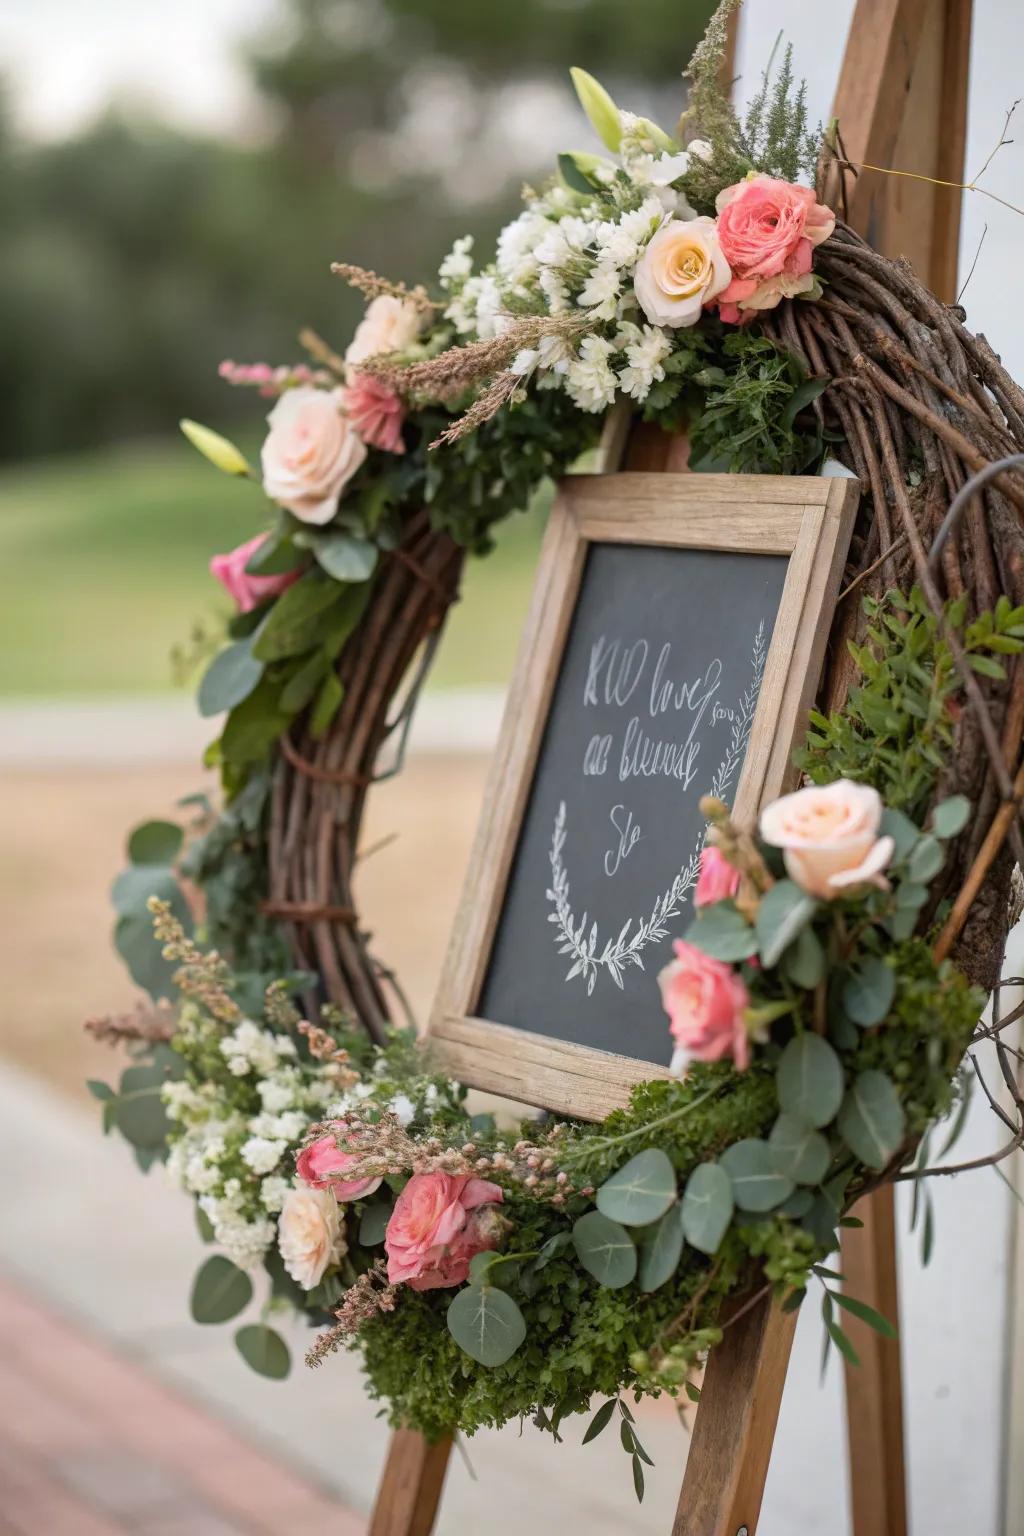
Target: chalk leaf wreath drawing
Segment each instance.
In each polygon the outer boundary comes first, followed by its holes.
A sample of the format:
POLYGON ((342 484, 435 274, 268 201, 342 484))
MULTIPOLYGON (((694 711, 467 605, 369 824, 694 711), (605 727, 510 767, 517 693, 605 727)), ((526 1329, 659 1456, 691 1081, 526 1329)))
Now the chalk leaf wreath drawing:
MULTIPOLYGON (((705 833, 700 834, 693 849, 668 888, 655 901, 648 918, 627 918, 615 939, 609 938, 598 954, 599 934, 596 920, 587 931, 587 912, 577 919, 571 911, 569 872, 563 855, 568 833, 566 804, 562 801, 555 816, 549 855, 551 882, 545 895, 554 908, 547 920, 556 926, 555 940, 559 954, 573 957, 565 981, 579 977, 592 996, 600 970, 604 968, 617 987, 624 989, 623 973, 630 965, 645 970, 641 952, 650 945, 663 942, 669 935, 668 924, 679 916, 689 891, 696 885, 705 833)), ((752 646, 752 676, 737 706, 727 712, 731 725, 729 741, 707 793, 718 800, 729 794, 748 742, 763 676, 767 650, 763 619, 759 623, 752 646)))
MULTIPOLYGON (((903 264, 879 256, 829 210, 843 207, 844 164, 824 146, 819 195, 798 180, 814 174, 819 148, 785 58, 741 122, 719 88, 730 0, 724 0, 691 62, 689 108, 674 133, 617 108, 595 80, 575 71, 578 95, 610 157, 573 153, 500 236, 495 261, 476 271, 465 239, 445 259, 436 296, 342 266, 370 302, 345 356, 307 332, 308 364, 223 364, 225 380, 273 399, 261 468, 273 515, 248 543, 211 563, 236 609, 199 683, 200 712, 223 723, 206 759, 221 772, 222 805, 195 796, 177 818, 136 827, 114 889, 117 947, 153 1004, 89 1027, 129 1052, 119 1084, 91 1083, 106 1128, 125 1136, 143 1170, 159 1161, 192 1201, 209 1255, 195 1279, 191 1313, 207 1326, 262 1308, 235 1336, 245 1362, 276 1379, 290 1363, 278 1320, 291 1313, 320 1329, 309 1363, 353 1347, 390 1419, 436 1437, 525 1417, 554 1435, 597 1400, 587 1439, 616 1421, 641 1495, 646 1461, 626 1398, 696 1390, 690 1374, 723 1334, 723 1304, 772 1292, 790 1309, 820 1283, 826 1338, 852 1359, 844 1311, 886 1330, 824 1263, 855 1200, 882 1180, 914 1180, 925 1250, 934 1231, 928 1180, 979 1165, 949 1163, 974 1075, 958 1069, 970 1044, 994 1051, 1012 1104, 997 1162, 1024 1142, 1024 1111, 1004 1030, 1014 1013, 978 1025, 983 998, 998 988, 1006 932, 1021 910, 1020 723, 1024 718, 1024 489, 1012 456, 1024 453, 1024 395, 987 346, 903 264), (431 1070, 403 1019, 403 993, 362 927, 352 884, 368 787, 393 766, 467 553, 486 553, 492 526, 593 445, 604 413, 623 400, 645 429, 688 430, 692 468, 782 474, 816 470, 829 450, 865 487, 821 696, 798 762, 810 786, 766 810, 759 829, 734 826, 720 797, 707 798, 709 888, 658 981, 684 1075, 643 1085, 600 1126, 556 1118, 512 1127, 467 1113, 462 1086, 431 1070), (953 1125, 933 1161, 934 1124, 953 1110, 953 1125)), ((224 472, 257 479, 239 450, 210 429, 189 425, 192 442, 224 472)))

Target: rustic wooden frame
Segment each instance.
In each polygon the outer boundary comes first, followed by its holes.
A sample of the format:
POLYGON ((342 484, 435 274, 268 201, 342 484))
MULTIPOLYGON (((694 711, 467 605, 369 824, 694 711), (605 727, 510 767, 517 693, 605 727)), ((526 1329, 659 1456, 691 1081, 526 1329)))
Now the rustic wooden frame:
POLYGON ((635 1084, 668 1074, 664 1067, 488 1021, 475 1013, 494 940, 556 682, 579 593, 588 546, 603 543, 786 555, 789 564, 767 657, 765 673, 734 806, 737 819, 751 823, 759 806, 792 783, 791 756, 817 685, 859 494, 857 483, 845 478, 626 473, 569 477, 563 481, 548 526, 480 822, 429 1029, 435 1060, 465 1084, 580 1118, 596 1120, 625 1105, 635 1084))

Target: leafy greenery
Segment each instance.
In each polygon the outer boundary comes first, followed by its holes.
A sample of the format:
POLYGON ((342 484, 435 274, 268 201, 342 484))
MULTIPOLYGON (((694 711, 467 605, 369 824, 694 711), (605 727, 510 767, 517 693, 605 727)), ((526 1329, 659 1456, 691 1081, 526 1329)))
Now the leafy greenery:
POLYGON ((690 420, 692 450, 691 469, 710 472, 793 474, 808 471, 823 451, 820 427, 808 409, 825 387, 825 380, 810 379, 797 359, 770 339, 752 330, 732 331, 723 338, 717 360, 693 373, 694 382, 703 390, 703 403, 690 420))

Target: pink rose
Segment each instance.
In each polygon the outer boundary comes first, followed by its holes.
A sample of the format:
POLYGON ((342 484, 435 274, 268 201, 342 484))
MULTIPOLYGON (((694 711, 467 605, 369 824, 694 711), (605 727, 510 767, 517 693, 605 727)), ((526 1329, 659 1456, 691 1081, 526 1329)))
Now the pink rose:
POLYGON ((306 1184, 315 1189, 330 1189, 338 1201, 352 1201, 361 1199, 375 1192, 383 1182, 381 1177, 365 1177, 348 1180, 338 1177, 360 1161, 357 1154, 343 1152, 337 1145, 333 1136, 328 1135, 303 1148, 296 1157, 296 1169, 299 1176, 306 1184))
POLYGON ((369 358, 396 351, 404 351, 415 341, 422 327, 424 316, 418 305, 411 300, 385 294, 374 298, 368 305, 345 354, 345 360, 351 370, 369 358))
POLYGON ((731 1055, 738 1070, 745 1070, 749 1063, 749 1042, 743 1014, 750 1000, 743 982, 730 966, 709 956, 682 940, 676 940, 673 947, 676 958, 661 971, 658 978, 663 1005, 670 1018, 670 1032, 687 1058, 711 1062, 731 1055))
POLYGON ((693 900, 694 906, 699 908, 735 896, 739 888, 740 874, 728 861, 717 847, 710 845, 702 850, 698 877, 693 900))
POLYGON ((209 562, 209 571, 222 585, 242 613, 249 612, 267 598, 278 594, 295 581, 301 573, 298 569, 282 574, 259 576, 248 573, 246 569, 248 563, 270 535, 260 534, 226 554, 215 555, 209 562))
POLYGON ((809 786, 779 799, 764 809, 760 821, 760 834, 766 843, 784 850, 784 861, 789 876, 809 894, 827 901, 849 894, 851 887, 870 885, 887 890, 889 884, 882 873, 890 864, 895 847, 892 837, 878 835, 883 809, 882 800, 873 788, 842 779, 826 786, 809 786))
POLYGON ((504 1201, 501 1187, 476 1177, 450 1175, 440 1171, 412 1176, 398 1198, 386 1229, 385 1246, 388 1257, 388 1279, 393 1285, 404 1281, 417 1291, 459 1285, 468 1277, 470 1259, 477 1253, 495 1248, 498 1237, 494 1223, 487 1219, 488 1213, 479 1208, 504 1201))
POLYGON ((308 386, 286 389, 267 418, 270 430, 262 449, 263 485, 267 495, 305 523, 324 525, 334 517, 340 493, 365 460, 367 450, 354 426, 341 409, 340 390, 327 391, 308 386))
POLYGON ((349 385, 343 392, 343 404, 349 418, 365 444, 392 453, 400 454, 406 452, 401 430, 404 419, 404 409, 400 397, 382 381, 372 375, 355 372, 349 385))
POLYGON ((836 219, 831 210, 817 202, 813 190, 761 174, 724 189, 716 199, 718 236, 722 252, 732 271, 732 282, 718 295, 721 319, 734 323, 749 317, 750 311, 775 307, 782 298, 814 290, 815 280, 811 274, 813 248, 832 235, 836 219))

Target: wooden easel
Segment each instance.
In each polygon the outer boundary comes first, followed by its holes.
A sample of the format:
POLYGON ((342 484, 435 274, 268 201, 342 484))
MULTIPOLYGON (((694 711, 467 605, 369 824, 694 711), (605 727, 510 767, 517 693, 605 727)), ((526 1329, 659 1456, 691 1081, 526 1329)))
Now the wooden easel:
MULTIPOLYGON (((834 105, 849 161, 910 170, 954 182, 963 181, 972 0, 857 0, 834 105)), ((767 1300, 743 1310, 709 1359, 671 1536, 755 1536, 795 1327, 795 1314, 785 1316, 767 1300)), ((900 1348, 850 1317, 843 1320, 863 1363, 845 1372, 853 1536, 907 1536, 900 1348)), ((961 200, 960 191, 865 171, 848 197, 848 220, 885 255, 906 256, 946 303, 955 300, 961 200)), ((370 1536, 431 1536, 452 1442, 428 1445, 420 1434, 402 1429, 393 1435, 370 1527, 370 1536)), ((889 1185, 856 1208, 864 1226, 844 1233, 841 1265, 850 1291, 896 1323, 899 1311, 893 1190, 889 1185)), ((640 427, 630 435, 623 468, 666 471, 685 468, 686 443, 640 427)))

